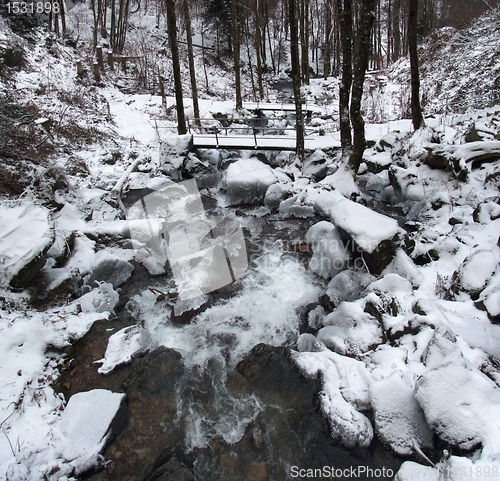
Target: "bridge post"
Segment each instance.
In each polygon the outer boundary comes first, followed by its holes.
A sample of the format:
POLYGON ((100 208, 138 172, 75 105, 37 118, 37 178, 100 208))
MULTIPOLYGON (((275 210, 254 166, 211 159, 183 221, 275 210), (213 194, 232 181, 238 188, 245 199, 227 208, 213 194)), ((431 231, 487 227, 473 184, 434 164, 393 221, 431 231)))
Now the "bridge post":
POLYGON ((188 131, 190 135, 191 134, 191 130, 189 118, 187 118, 188 131))
POLYGON ((255 145, 255 148, 257 148, 257 144, 256 129, 257 128, 253 127, 253 133, 255 145))
POLYGON ((215 131, 216 143, 216 147, 218 148, 219 146, 218 133, 216 129, 215 131))

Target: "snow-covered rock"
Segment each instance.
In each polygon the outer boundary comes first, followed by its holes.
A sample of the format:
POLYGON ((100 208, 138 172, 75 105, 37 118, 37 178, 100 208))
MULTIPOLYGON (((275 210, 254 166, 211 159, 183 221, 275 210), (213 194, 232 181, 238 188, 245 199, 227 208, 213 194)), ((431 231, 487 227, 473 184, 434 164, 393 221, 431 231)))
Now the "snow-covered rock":
POLYGON ((487 451, 494 450, 498 446, 500 426, 500 388, 492 381, 478 370, 469 366, 466 362, 455 354, 447 355, 441 364, 423 374, 417 381, 416 398, 423 410, 427 421, 432 430, 445 442, 461 449, 469 450, 480 445, 487 451))
POLYGON ((331 279, 326 290, 326 294, 334 306, 337 307, 342 301, 353 301, 359 298, 361 294, 367 286, 376 280, 373 276, 364 272, 350 270, 346 270, 339 273, 331 279))
POLYGON ((291 196, 291 191, 290 187, 285 184, 278 183, 270 185, 266 192, 264 199, 264 205, 271 210, 277 209, 280 205, 280 203, 286 199, 291 196))
POLYGON ((410 383, 395 370, 390 376, 372 384, 370 388, 370 399, 374 411, 375 427, 377 433, 381 440, 392 448, 394 452, 402 456, 415 454, 416 449, 431 448, 433 435, 425 420, 423 412, 416 400, 414 387, 408 384, 410 383))
POLYGON ((371 315, 364 311, 364 303, 360 301, 356 302, 343 302, 330 314, 323 319, 323 323, 324 327, 320 329, 317 336, 319 340, 332 350, 344 355, 358 355, 371 349, 382 342, 382 331, 379 322, 371 315))
POLYGON ((419 271, 411 258, 400 248, 396 253, 395 257, 382 273, 387 274, 392 273, 397 274, 403 278, 411 283, 414 287, 418 287, 424 279, 423 275, 419 271))
POLYGON ((129 363, 133 357, 148 351, 152 346, 152 341, 148 331, 141 326, 135 325, 123 329, 110 336, 104 357, 101 361, 95 361, 103 364, 97 371, 101 374, 108 374, 121 364, 129 363))
POLYGON ((365 161, 369 172, 377 174, 385 170, 389 169, 392 163, 392 157, 390 152, 382 151, 384 152, 379 152, 372 155, 368 157, 365 161))
POLYGON ((269 186, 277 182, 277 178, 273 172, 271 167, 256 159, 241 159, 231 164, 228 168, 225 175, 225 184, 229 205, 238 205, 249 204, 261 201, 264 197, 269 186))
POLYGON ((327 170, 327 159, 326 155, 323 151, 318 149, 305 159, 302 171, 304 177, 308 177, 316 181, 322 180, 326 176, 327 170))
POLYGON ((457 291, 463 291, 467 292, 473 297, 477 297, 486 286, 498 267, 500 260, 497 254, 491 251, 480 249, 467 256, 458 270, 453 274, 454 288, 457 291))
POLYGON ((80 461, 85 465, 88 459, 100 453, 111 436, 118 434, 119 429, 124 427, 123 421, 119 418, 125 416, 123 412, 126 408, 124 402, 126 394, 116 393, 102 389, 95 389, 90 391, 74 394, 69 400, 61 416, 60 430, 66 441, 62 453, 65 459, 73 462, 76 468, 80 461))
POLYGON ((395 194, 404 201, 422 201, 425 197, 425 191, 417 173, 412 169, 404 169, 395 165, 391 165, 389 169, 389 178, 390 182, 393 187, 395 194))
POLYGON ((312 247, 313 253, 309 263, 309 268, 315 273, 326 279, 330 279, 348 267, 349 257, 337 232, 334 225, 326 221, 322 221, 311 226, 306 235, 306 242, 312 247))
POLYGON ((132 274, 134 267, 131 263, 116 256, 105 250, 101 250, 96 255, 94 259, 90 274, 85 277, 85 281, 89 286, 94 286, 96 282, 106 282, 112 284, 113 288, 117 288, 126 282, 132 274))
POLYGON ((370 443, 373 436, 372 425, 366 416, 359 411, 369 408, 369 383, 370 377, 366 367, 361 361, 344 357, 326 350, 327 351, 294 353, 294 360, 307 375, 315 377, 322 373, 323 389, 320 393, 320 397, 322 409, 330 424, 332 436, 340 441, 345 446, 349 448, 360 447, 367 447, 370 443))
POLYGON ((325 217, 330 218, 339 232, 340 236, 349 250, 360 253, 371 271, 376 274, 380 273, 390 262, 396 253, 399 241, 399 227, 397 221, 374 211, 362 205, 352 201, 335 192, 313 194, 311 195, 316 211, 325 217))
POLYGON ((23 287, 33 279, 43 267, 46 261, 45 254, 51 246, 54 240, 53 228, 51 224, 49 210, 44 207, 37 206, 27 200, 14 205, 0 205, 0 285, 6 286, 10 283, 14 287, 23 287))

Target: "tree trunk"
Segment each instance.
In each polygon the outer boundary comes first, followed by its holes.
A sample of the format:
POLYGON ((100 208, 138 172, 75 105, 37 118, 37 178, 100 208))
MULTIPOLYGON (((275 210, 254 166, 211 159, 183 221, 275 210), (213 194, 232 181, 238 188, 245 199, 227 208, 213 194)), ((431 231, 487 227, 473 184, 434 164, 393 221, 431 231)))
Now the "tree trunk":
POLYGON ((168 31, 173 67, 174 80, 178 126, 178 135, 187 134, 183 103, 181 72, 177 39, 176 14, 175 9, 175 0, 166 0, 166 7, 168 31))
POLYGON ((190 16, 189 0, 184 0, 184 16, 186 31, 188 54, 190 75, 192 95, 193 103, 193 107, 195 119, 195 124, 199 127, 201 127, 199 107, 198 96, 194 58, 192 35, 191 17, 190 16))
POLYGON ((339 18, 337 23, 341 25, 340 38, 342 53, 342 76, 339 93, 339 103, 340 131, 342 151, 343 155, 348 155, 352 148, 351 124, 350 121, 349 104, 352 81, 352 7, 351 0, 337 0, 337 11, 339 18))
POLYGON ((401 0, 394 0, 393 9, 393 36, 394 40, 393 45, 393 56, 392 60, 395 61, 401 56, 401 46, 400 23, 400 14, 401 0))
POLYGON ((291 60, 291 73, 293 85, 294 98, 296 114, 296 153, 300 160, 303 161, 305 153, 304 148, 304 128, 300 89, 301 85, 300 65, 299 46, 299 31, 297 17, 296 0, 288 0, 289 14, 290 38, 291 60))
POLYGON ((257 82, 259 93, 259 98, 261 101, 264 97, 263 79, 262 74, 261 45, 261 35, 259 5, 259 0, 254 0, 255 26, 255 45, 257 64, 257 82))
POLYGON ((363 0, 361 10, 357 39, 357 53, 354 71, 352 89, 351 106, 350 111, 353 130, 353 148, 349 160, 350 166, 355 174, 358 172, 366 145, 364 126, 364 121, 361 112, 361 104, 365 74, 368 67, 370 52, 370 43, 371 31, 375 17, 376 0, 363 0))
POLYGON ((325 81, 331 73, 331 59, 332 55, 331 51, 332 41, 332 22, 331 5, 328 0, 325 4, 325 38, 324 59, 324 63, 323 74, 325 81))
POLYGON ((408 40, 411 71, 411 103, 412 121, 415 131, 424 125, 424 121, 421 108, 420 99, 420 92, 419 65, 417 43, 417 30, 418 8, 418 2, 412 0, 408 0, 409 7, 408 16, 408 40))
POLYGON ((240 74, 240 43, 239 38, 238 23, 236 3, 237 0, 231 0, 231 12, 232 34, 232 40, 233 54, 235 77, 236 109, 242 109, 241 79, 240 74))

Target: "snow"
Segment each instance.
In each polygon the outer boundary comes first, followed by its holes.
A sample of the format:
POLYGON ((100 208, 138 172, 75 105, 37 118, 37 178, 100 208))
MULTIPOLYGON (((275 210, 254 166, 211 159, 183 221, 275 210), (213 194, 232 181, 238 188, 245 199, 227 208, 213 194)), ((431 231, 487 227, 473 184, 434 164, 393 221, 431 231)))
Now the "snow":
POLYGON ((62 454, 69 462, 79 458, 85 458, 99 453, 105 444, 109 433, 110 426, 125 398, 125 394, 117 393, 102 389, 95 389, 90 391, 74 394, 69 400, 62 414, 59 428, 65 439, 66 443, 62 454))
MULTIPOLYGON (((332 152, 340 148, 340 138, 328 118, 336 113, 338 79, 312 79, 310 89, 319 108, 311 124, 315 132, 306 138, 306 149, 323 149, 329 175, 318 184, 303 178, 299 162, 290 165, 288 153, 270 158, 275 169, 246 153, 232 159, 223 151, 211 154, 212 165, 232 161, 225 173, 225 187, 238 203, 258 202, 267 194, 267 208, 226 210, 231 228, 236 217, 248 212, 246 237, 266 245, 227 295, 208 305, 209 295, 157 303, 158 295, 144 288, 127 305, 127 312, 145 326, 134 325, 112 334, 99 372, 105 373, 160 344, 180 351, 188 367, 202 368, 214 357, 227 373, 258 343, 291 346, 294 359, 305 373, 321 379, 320 403, 335 438, 347 447, 367 447, 374 433, 396 453, 418 459, 430 445, 432 434, 448 447, 474 450, 459 456, 443 457, 434 468, 406 461, 395 478, 400 481, 420 479, 493 479, 492 468, 498 468, 500 385, 496 360, 500 358, 500 306, 498 172, 498 106, 475 111, 496 92, 493 83, 498 76, 497 48, 474 47, 451 50, 460 31, 439 31, 438 35, 451 41, 437 44, 445 53, 423 61, 423 89, 427 94, 426 113, 446 112, 452 105, 456 112, 426 118, 427 127, 414 133, 409 119, 374 124, 378 119, 398 119, 406 106, 407 59, 394 64, 387 76, 369 74, 381 85, 364 97, 363 109, 371 119, 366 125, 366 139, 376 145, 365 151, 364 162, 386 171, 373 175, 364 164, 356 180, 332 152), (368 254, 400 232, 396 219, 376 212, 387 205, 400 207, 398 217, 413 229, 403 235, 406 241, 379 278, 370 277, 363 266, 341 272, 325 283, 337 271, 321 268, 322 260, 349 262, 336 232, 340 227, 368 254), (264 225, 293 216, 307 218, 317 214, 327 220, 313 226, 305 236, 314 251, 307 269, 277 245, 268 246, 264 225), (448 172, 430 169, 424 162, 433 144, 464 166, 478 155, 487 155, 492 162, 468 169, 468 182, 460 182, 448 172), (205 308, 186 325, 174 325, 171 318, 191 310, 205 308), (455 70, 479 62, 484 72, 454 74, 455 70), (308 315, 307 333, 303 333, 303 306, 315 305, 308 315), (473 126, 484 141, 465 142, 473 126), (317 304, 325 293, 333 304, 317 304), (279 215, 268 212, 279 205, 279 215)), ((94 86, 92 96, 84 84, 75 82, 74 52, 56 42, 50 55, 39 31, 32 52, 24 40, 10 32, 0 18, 0 42, 25 47, 29 68, 14 73, 16 91, 39 110, 32 128, 41 130, 38 121, 59 119, 58 110, 76 124, 112 134, 109 144, 68 145, 49 160, 58 168, 69 166, 75 158, 83 160, 90 172, 80 177, 68 174, 70 193, 56 193, 53 203, 35 199, 29 188, 18 200, 0 201, 0 393, 0 479, 22 480, 67 479, 105 462, 101 454, 110 423, 123 400, 123 395, 100 390, 76 394, 68 403, 51 388, 63 361, 59 351, 86 333, 94 322, 109 318, 120 302, 119 286, 130 277, 132 256, 146 264, 153 256, 145 245, 169 223, 189 219, 186 229, 172 230, 172 252, 181 256, 191 249, 184 239, 189 235, 201 245, 206 232, 217 230, 220 219, 199 223, 181 203, 166 216, 124 220, 120 195, 143 189, 161 190, 170 185, 184 163, 190 136, 175 135, 175 119, 166 115, 158 95, 122 93, 106 80, 108 87, 94 86), (37 310, 30 305, 28 292, 15 293, 7 287, 14 274, 45 249, 48 258, 42 273, 48 292, 71 282, 78 298, 56 299, 53 305, 37 310), (110 121, 60 102, 60 94, 79 94, 95 111, 110 109, 110 121), (76 234, 70 258, 59 263, 72 232, 76 234), (123 154, 114 166, 105 164, 114 148, 123 154), (122 243, 130 230, 135 236, 135 251, 122 243), (91 275, 104 264, 112 276, 91 275), (78 285, 86 276, 88 285, 78 285)), ((236 404, 231 422, 210 427, 211 419, 194 418, 186 445, 205 447, 213 434, 233 444, 242 437, 258 406, 247 416, 236 404)), ((215 97, 200 100, 203 118, 221 112, 240 122, 249 112, 235 112, 233 102, 221 98, 232 91, 225 73, 214 65, 210 77, 215 97)), ((277 139, 257 136, 258 145, 295 148, 292 135, 277 139)), ((220 134, 219 142, 255 147, 254 136, 234 138, 220 134)), ((82 4, 68 17, 70 24, 90 14, 82 4)), ((164 256, 147 265, 152 274, 164 273, 164 256)), ((492 23, 480 22, 466 30, 490 29, 492 23)), ((209 191, 223 204, 219 185, 209 191)), ((276 129, 290 125, 286 119, 278 119, 276 129)), ((186 98, 186 113, 192 112, 192 101, 186 98)), ((91 28, 80 37, 90 41, 91 28)))
POLYGON ((416 449, 432 448, 432 433, 425 420, 423 412, 415 397, 415 390, 402 373, 394 371, 390 376, 370 385, 370 398, 374 411, 375 427, 378 435, 382 441, 388 445, 399 455, 413 455, 416 449))
POLYGON ((109 339, 105 354, 103 359, 95 362, 102 363, 102 366, 97 370, 101 374, 108 374, 121 364, 129 363, 133 357, 148 351, 153 345, 149 332, 140 326, 135 325, 127 327, 113 334, 109 339))

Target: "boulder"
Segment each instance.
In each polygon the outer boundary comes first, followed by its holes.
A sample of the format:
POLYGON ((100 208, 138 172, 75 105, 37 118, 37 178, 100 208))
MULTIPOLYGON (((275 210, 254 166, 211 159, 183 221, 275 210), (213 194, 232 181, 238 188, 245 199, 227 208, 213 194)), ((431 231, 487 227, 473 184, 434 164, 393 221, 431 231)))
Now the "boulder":
POLYGON ((374 276, 364 272, 350 270, 346 270, 339 273, 331 279, 326 290, 326 294, 335 308, 343 301, 353 301, 358 299, 367 286, 376 280, 374 276))
POLYGON ((324 179, 327 173, 327 156, 323 151, 318 149, 304 160, 302 172, 303 176, 318 181, 324 179))
POLYGON ((339 236, 334 225, 326 221, 322 221, 311 226, 306 235, 306 242, 312 247, 313 253, 309 263, 309 267, 311 271, 326 279, 330 279, 342 271, 348 268, 349 261, 349 257, 339 236))
POLYGON ((290 197, 293 194, 289 185, 279 183, 270 185, 266 192, 264 199, 264 205, 272 211, 278 209, 280 205, 280 203, 290 197))
POLYGON ((117 436, 125 427, 127 420, 127 408, 125 402, 125 394, 112 392, 104 389, 95 389, 90 391, 74 394, 69 400, 61 416, 60 429, 65 441, 62 454, 66 460, 71 461, 77 473, 81 474, 93 467, 89 459, 99 460, 97 456, 111 439, 117 436))
POLYGON ((491 251, 483 249, 479 249, 466 257, 461 266, 454 272, 452 289, 457 293, 461 291, 469 293, 473 299, 477 299, 478 296, 493 276, 498 266, 499 260, 497 255, 491 251))
POLYGON ((361 302, 343 302, 330 314, 323 319, 323 323, 324 327, 320 329, 317 335, 318 340, 322 342, 329 348, 342 355, 355 356, 359 355, 372 349, 382 343, 382 331, 378 320, 370 314, 364 311, 364 304, 361 302))
POLYGON ((27 201, 23 201, 14 206, 0 205, 0 264, 2 268, 0 272, 0 285, 5 286, 9 285, 16 288, 23 288, 29 286, 45 264, 48 251, 54 242, 54 233, 49 210, 44 207, 37 206, 27 201))
POLYGON ((266 192, 269 186, 276 183, 277 179, 273 172, 271 167, 255 159, 242 159, 231 164, 227 169, 225 176, 225 186, 229 205, 239 205, 259 203, 263 200, 266 192))
POLYGON ((362 257, 371 273, 380 274, 393 258, 400 244, 400 231, 397 221, 381 214, 377 213, 362 205, 348 199, 335 191, 328 193, 322 193, 314 198, 314 207, 319 214, 331 219, 346 247, 349 251, 362 257))
POLYGON ((405 201, 422 201, 425 197, 425 193, 421 182, 417 174, 418 173, 393 165, 389 169, 389 180, 394 189, 394 191, 398 197, 405 201))
POLYGON ((392 157, 390 152, 384 152, 377 153, 368 157, 365 161, 369 172, 377 174, 385 170, 389 169, 392 163, 392 157))
POLYGON ((213 163, 208 160, 201 159, 192 153, 187 156, 187 160, 183 168, 183 178, 190 177, 195 178, 200 189, 205 188, 209 188, 217 186, 220 181, 222 176, 217 167, 217 163, 213 163))
POLYGON ((452 353, 443 359, 442 363, 424 373, 417 381, 416 398, 423 410, 428 425, 441 440, 453 447, 464 450, 471 450, 481 445, 486 451, 495 447, 487 445, 496 439, 498 428, 496 420, 500 418, 500 388, 491 380, 477 369, 473 368, 462 358, 458 354, 452 353))
POLYGON ((395 453, 401 456, 410 456, 415 454, 415 448, 433 448, 433 434, 426 422, 423 411, 415 398, 415 389, 401 376, 400 372, 394 371, 390 376, 372 384, 370 388, 370 399, 374 412, 375 428, 378 435, 382 441, 393 449, 395 453))

